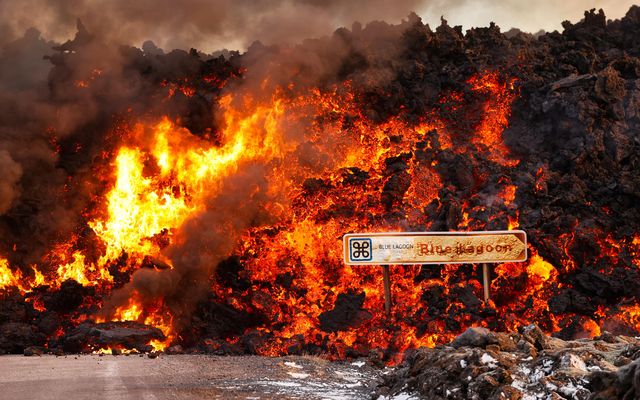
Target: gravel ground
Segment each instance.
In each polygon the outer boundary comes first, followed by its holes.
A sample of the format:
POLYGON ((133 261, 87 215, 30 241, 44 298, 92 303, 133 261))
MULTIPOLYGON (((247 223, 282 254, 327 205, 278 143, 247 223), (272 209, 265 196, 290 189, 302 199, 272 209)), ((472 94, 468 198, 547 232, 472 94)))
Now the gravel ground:
POLYGON ((199 355, 161 355, 155 359, 136 355, 126 356, 71 355, 62 357, 50 356, 35 357, 13 356, 0 356, 0 398, 5 400, 22 399, 38 400, 43 399, 141 399, 145 400, 164 399, 369 399, 380 371, 370 367, 362 361, 350 362, 331 362, 315 357, 289 357, 271 358, 251 356, 233 357, 223 357, 199 355))

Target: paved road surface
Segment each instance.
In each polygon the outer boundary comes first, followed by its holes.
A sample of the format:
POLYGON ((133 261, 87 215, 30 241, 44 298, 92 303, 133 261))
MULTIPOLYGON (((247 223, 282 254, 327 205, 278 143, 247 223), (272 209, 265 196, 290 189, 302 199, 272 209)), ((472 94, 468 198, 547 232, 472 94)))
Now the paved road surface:
POLYGON ((314 357, 293 357, 271 358, 246 356, 242 357, 219 357, 199 355, 162 355, 155 359, 139 356, 82 355, 61 357, 49 356, 35 357, 13 356, 0 356, 0 400, 33 400, 130 399, 151 400, 176 399, 368 399, 378 371, 372 369, 362 362, 333 363, 314 357))

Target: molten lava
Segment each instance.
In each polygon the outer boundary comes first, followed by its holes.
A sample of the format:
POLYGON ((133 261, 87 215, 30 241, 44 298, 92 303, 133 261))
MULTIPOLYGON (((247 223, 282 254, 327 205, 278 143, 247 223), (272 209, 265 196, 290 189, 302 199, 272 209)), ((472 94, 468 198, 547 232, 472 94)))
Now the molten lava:
MULTIPOLYGON (((468 94, 445 90, 437 108, 415 121, 399 115, 377 122, 366 116, 349 81, 326 89, 278 88, 265 97, 243 92, 223 95, 218 101, 221 128, 214 138, 198 137, 169 117, 141 118, 124 129, 119 146, 109 153, 108 184, 96 197, 96 209, 87 210, 87 225, 96 239, 81 243, 78 237, 59 243, 46 258, 56 266, 44 276, 34 268, 34 278, 26 278, 0 258, 0 289, 18 288, 22 293, 44 284, 59 288, 67 279, 95 289, 105 298, 129 280, 123 279, 146 267, 160 274, 178 268, 168 251, 185 239, 182 232, 183 226, 209 209, 211 202, 225 190, 225 182, 243 170, 260 165, 269 185, 250 189, 265 198, 261 205, 271 217, 238 233, 241 239, 233 251, 220 257, 230 257, 241 265, 240 284, 230 287, 212 275, 210 289, 214 300, 238 312, 257 313, 262 317, 258 325, 218 339, 233 347, 246 332, 260 337, 253 349, 257 354, 280 355, 314 345, 339 358, 373 349, 388 349, 391 353, 446 342, 470 325, 485 325, 509 330, 535 321, 549 331, 558 331, 560 315, 551 314, 547 301, 562 284, 558 273, 576 270, 571 248, 572 233, 559 234, 565 252, 560 269, 546 261, 532 246, 528 263, 496 265, 491 290, 496 294, 489 304, 483 304, 477 269, 473 266, 405 266, 392 268, 393 315, 389 321, 383 313, 382 275, 377 268, 345 266, 342 261, 341 236, 348 232, 430 230, 433 222, 429 215, 447 204, 451 220, 462 230, 482 229, 495 215, 485 216, 489 208, 503 211, 502 229, 518 227, 518 189, 512 175, 519 162, 504 143, 501 134, 508 124, 512 103, 516 97, 515 80, 490 71, 474 75, 466 82, 468 94), (466 199, 461 205, 446 197, 439 161, 442 157, 454 157, 469 152, 481 157, 501 174, 493 198, 484 198, 480 189, 488 184, 486 171, 472 167, 458 177, 470 186, 466 199), (444 116, 465 111, 468 95, 482 100, 472 131, 461 131, 444 116), (341 323, 333 323, 332 316, 350 303, 341 323)), ((175 324, 175 311, 163 297, 152 298, 133 291, 112 309, 92 310, 75 321, 134 321, 160 328, 166 339, 149 342, 158 351, 179 340, 189 327, 175 324)), ((187 79, 175 84, 166 84, 170 97, 179 91, 188 97, 196 95, 187 79)), ((545 192, 546 171, 541 166, 534 179, 534 192, 545 192)), ((635 325, 637 305, 623 309, 635 325)), ((600 329, 592 319, 583 328, 593 333, 600 329)), ((100 73, 77 85, 84 87, 100 73)), ((215 211, 234 214, 233 207, 215 211)))

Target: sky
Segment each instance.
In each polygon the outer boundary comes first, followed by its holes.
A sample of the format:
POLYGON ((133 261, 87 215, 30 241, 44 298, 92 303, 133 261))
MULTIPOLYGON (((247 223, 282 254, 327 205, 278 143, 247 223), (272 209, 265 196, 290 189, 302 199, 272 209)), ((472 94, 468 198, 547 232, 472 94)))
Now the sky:
POLYGON ((583 18, 584 11, 593 8, 598 9, 602 8, 609 19, 617 19, 624 16, 632 4, 640 4, 640 0, 561 0, 508 0, 504 1, 478 0, 432 0, 423 2, 422 7, 416 11, 424 20, 431 25, 439 23, 440 15, 444 15, 451 25, 462 25, 465 29, 476 26, 487 26, 492 20, 505 31, 513 27, 529 32, 536 32, 541 29, 546 31, 561 30, 561 22, 565 20, 576 22, 583 18))

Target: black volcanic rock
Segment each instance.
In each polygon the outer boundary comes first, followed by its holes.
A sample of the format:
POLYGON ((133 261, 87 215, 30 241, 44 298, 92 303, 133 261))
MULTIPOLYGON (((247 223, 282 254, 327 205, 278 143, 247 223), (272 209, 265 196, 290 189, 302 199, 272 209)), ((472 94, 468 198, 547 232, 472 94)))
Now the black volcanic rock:
POLYGON ((120 347, 128 349, 144 349, 151 340, 161 340, 165 338, 162 332, 157 328, 135 322, 127 321, 119 322, 95 323, 85 322, 65 335, 60 341, 65 352, 79 353, 82 352, 90 352, 100 348, 115 347, 120 347))
POLYGON ((365 298, 364 293, 342 293, 338 295, 335 305, 333 309, 322 313, 319 317, 320 325, 320 329, 325 332, 331 332, 344 331, 349 329, 356 328, 365 321, 371 318, 370 314, 362 308, 365 298))
POLYGON ((601 338, 564 341, 546 336, 535 326, 528 326, 522 334, 503 334, 482 329, 473 329, 462 335, 456 347, 442 346, 431 349, 422 349, 409 353, 403 363, 392 372, 383 376, 375 394, 389 398, 402 394, 427 399, 509 399, 538 398, 592 400, 623 400, 636 399, 640 389, 638 382, 640 363, 623 356, 630 349, 636 349, 640 341, 632 337, 605 335, 601 338), (519 342, 518 348, 505 349, 484 340, 493 335, 505 335, 519 342), (545 342, 545 348, 532 352, 530 346, 535 342, 545 342))
POLYGON ((30 324, 18 322, 8 322, 6 323, 0 324, 0 353, 22 353, 25 348, 32 346, 44 346, 46 340, 46 336, 40 332, 36 327, 30 324))

